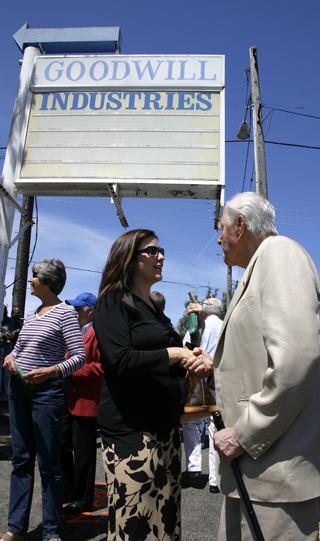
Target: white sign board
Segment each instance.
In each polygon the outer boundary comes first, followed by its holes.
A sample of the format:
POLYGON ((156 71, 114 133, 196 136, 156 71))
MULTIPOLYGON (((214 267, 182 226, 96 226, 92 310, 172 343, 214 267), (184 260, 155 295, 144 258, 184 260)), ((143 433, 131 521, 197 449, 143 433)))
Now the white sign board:
POLYGON ((31 89, 32 96, 26 118, 19 162, 17 166, 15 183, 18 193, 56 195, 87 195, 98 196, 109 195, 108 186, 116 189, 120 197, 178 197, 219 199, 224 187, 224 56, 121 56, 94 55, 90 56, 41 56, 36 59, 31 89))

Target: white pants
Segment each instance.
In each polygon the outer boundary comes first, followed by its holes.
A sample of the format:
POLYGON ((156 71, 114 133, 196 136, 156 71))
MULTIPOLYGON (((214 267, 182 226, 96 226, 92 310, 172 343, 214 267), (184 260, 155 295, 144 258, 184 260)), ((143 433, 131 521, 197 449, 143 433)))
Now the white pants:
MULTIPOLYGON (((202 471, 202 465, 201 442, 199 427, 200 423, 183 423, 183 434, 186 459, 186 470, 189 472, 202 471)), ((215 426, 212 416, 206 419, 208 427, 209 437, 209 486, 216 486, 217 484, 215 469, 215 452, 213 444, 213 435, 215 426)))

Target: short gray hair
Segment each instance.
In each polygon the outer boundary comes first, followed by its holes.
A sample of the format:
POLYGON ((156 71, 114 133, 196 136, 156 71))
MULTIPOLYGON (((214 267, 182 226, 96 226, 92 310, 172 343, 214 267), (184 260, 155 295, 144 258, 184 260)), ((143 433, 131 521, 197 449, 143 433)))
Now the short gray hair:
POLYGON ((266 235, 271 235, 276 236, 278 233, 275 224, 275 211, 273 205, 265 198, 254 192, 246 192, 234 195, 226 204, 225 220, 227 225, 231 226, 239 215, 244 216, 246 224, 247 230, 255 236, 260 237, 266 235))
POLYGON ((49 286, 50 290, 57 295, 61 293, 65 284, 67 276, 64 264, 60 260, 56 259, 49 259, 35 262, 32 268, 32 272, 36 273, 39 279, 49 286))
POLYGON ((222 307, 222 302, 218 299, 214 298, 210 298, 203 301, 203 309, 207 316, 211 315, 215 315, 219 316, 221 315, 222 307))

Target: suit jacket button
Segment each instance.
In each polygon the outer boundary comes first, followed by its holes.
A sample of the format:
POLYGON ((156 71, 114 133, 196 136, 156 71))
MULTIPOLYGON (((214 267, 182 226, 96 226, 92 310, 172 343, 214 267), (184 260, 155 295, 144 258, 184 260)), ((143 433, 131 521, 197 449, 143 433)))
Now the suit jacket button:
POLYGON ((260 452, 260 454, 263 450, 262 446, 261 446, 259 447, 258 448, 258 452, 260 452))

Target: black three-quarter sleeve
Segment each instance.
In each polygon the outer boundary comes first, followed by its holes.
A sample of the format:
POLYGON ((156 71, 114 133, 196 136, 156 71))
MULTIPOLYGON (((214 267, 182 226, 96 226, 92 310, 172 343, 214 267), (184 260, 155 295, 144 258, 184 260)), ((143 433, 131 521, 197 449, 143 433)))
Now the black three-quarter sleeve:
POLYGON ((94 327, 98 341, 102 364, 104 367, 106 379, 115 377, 135 379, 169 374, 169 362, 168 353, 166 349, 169 345, 169 340, 165 338, 168 330, 166 323, 158 320, 147 305, 138 306, 143 312, 141 316, 133 316, 123 309, 110 298, 106 302, 102 302, 100 307, 96 310, 94 318, 94 327), (162 346, 167 342, 166 347, 162 346))

